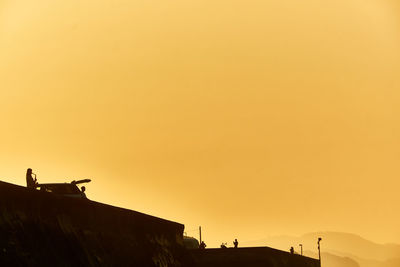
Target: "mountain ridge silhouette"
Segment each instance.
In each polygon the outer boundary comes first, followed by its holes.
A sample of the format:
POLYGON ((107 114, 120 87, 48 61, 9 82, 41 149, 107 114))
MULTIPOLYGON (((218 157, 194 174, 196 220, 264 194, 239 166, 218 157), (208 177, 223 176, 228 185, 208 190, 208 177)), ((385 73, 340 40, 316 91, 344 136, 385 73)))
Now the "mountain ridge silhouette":
POLYGON ((321 244, 322 266, 327 267, 400 267, 400 244, 392 243, 388 243, 380 244, 369 240, 356 234, 351 233, 328 231, 322 231, 307 233, 298 237, 288 235, 272 236, 253 241, 253 246, 256 242, 258 245, 274 247, 283 250, 288 250, 292 245, 295 249, 296 253, 301 254, 299 244, 302 244, 304 251, 304 255, 309 257, 318 258, 318 254, 317 243, 318 237, 322 238, 321 244))
POLYGON ((361 258, 375 260, 383 261, 391 259, 400 257, 400 244, 387 243, 383 244, 376 243, 360 236, 356 234, 340 232, 327 231, 323 232, 318 232, 308 233, 303 235, 299 237, 301 240, 305 240, 310 243, 319 237, 323 238, 321 245, 324 250, 339 253, 337 252, 342 252, 356 256, 361 258))

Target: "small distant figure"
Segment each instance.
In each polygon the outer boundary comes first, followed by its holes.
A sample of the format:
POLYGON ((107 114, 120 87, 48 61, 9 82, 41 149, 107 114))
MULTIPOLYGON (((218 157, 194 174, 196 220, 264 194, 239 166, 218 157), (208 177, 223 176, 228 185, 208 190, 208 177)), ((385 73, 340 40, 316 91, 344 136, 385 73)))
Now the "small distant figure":
POLYGON ((233 241, 234 247, 234 248, 238 248, 238 242, 236 238, 234 242, 233 241))
POLYGON ((227 248, 225 243, 222 243, 221 246, 221 248, 226 249, 227 248))
POLYGON ((85 186, 82 186, 81 189, 81 193, 82 197, 86 199, 87 198, 85 193, 86 189, 85 186))
POLYGON ((204 241, 202 241, 199 246, 199 249, 205 249, 206 247, 206 245, 204 241))
POLYGON ((294 252, 294 248, 292 246, 290 249, 290 254, 292 254, 293 256, 294 252))
POLYGON ((27 188, 33 189, 37 189, 36 188, 38 185, 36 177, 36 174, 33 173, 31 168, 28 168, 27 171, 26 176, 27 188))

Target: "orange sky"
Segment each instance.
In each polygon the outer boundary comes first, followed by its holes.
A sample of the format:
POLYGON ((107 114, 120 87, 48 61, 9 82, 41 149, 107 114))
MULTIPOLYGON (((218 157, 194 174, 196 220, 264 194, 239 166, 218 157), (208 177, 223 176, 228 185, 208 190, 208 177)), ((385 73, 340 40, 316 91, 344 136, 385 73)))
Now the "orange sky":
POLYGON ((400 242, 399 188, 400 184, 400 3, 396 0, 288 0, 116 1, 2 0, 0 6, 0 178, 8 182, 25 184, 25 169, 31 166, 38 175, 39 182, 61 182, 81 178, 92 178, 86 195, 91 199, 129 208, 184 223, 190 235, 197 235, 195 228, 202 224, 206 241, 211 247, 234 240, 249 241, 276 234, 301 234, 311 231, 327 230, 352 232, 378 242, 400 242))

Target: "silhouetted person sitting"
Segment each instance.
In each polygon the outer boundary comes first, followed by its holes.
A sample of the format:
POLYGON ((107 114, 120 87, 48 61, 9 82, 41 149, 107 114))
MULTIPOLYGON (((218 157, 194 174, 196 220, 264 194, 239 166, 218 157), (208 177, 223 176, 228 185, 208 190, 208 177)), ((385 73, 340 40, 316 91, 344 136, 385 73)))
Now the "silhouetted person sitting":
POLYGON ((81 193, 82 197, 86 199, 87 198, 85 193, 86 189, 85 186, 82 186, 81 189, 81 193))
POLYGON ((37 185, 38 185, 36 177, 37 176, 33 173, 31 168, 28 168, 27 171, 26 176, 27 188, 34 189, 36 189, 37 185), (33 176, 34 174, 34 178, 33 176))
POLYGON ((227 248, 225 244, 223 242, 221 245, 221 248, 227 248))
POLYGON ((292 246, 290 249, 290 252, 293 256, 294 252, 294 248, 292 246))
POLYGON ((236 238, 234 242, 233 241, 234 247, 234 248, 238 248, 238 242, 236 238))
POLYGON ((199 246, 199 249, 205 249, 206 247, 206 245, 204 241, 202 241, 199 246))

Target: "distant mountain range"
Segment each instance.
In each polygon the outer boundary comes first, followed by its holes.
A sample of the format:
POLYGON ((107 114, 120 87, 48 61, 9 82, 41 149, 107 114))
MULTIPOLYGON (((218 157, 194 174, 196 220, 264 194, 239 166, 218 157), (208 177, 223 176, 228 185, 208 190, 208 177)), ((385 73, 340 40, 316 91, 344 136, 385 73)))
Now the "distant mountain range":
POLYGON ((321 258, 322 267, 400 267, 400 244, 380 244, 372 242, 354 234, 337 232, 316 232, 314 233, 309 233, 299 237, 283 236, 273 236, 254 242, 258 245, 268 246, 288 251, 292 245, 295 249, 296 253, 300 254, 300 248, 299 244, 303 245, 304 252, 303 255, 318 258, 317 243, 318 237, 322 237, 321 246, 321 258))

